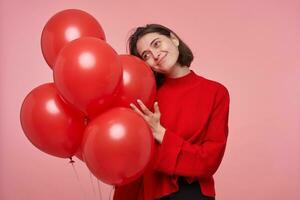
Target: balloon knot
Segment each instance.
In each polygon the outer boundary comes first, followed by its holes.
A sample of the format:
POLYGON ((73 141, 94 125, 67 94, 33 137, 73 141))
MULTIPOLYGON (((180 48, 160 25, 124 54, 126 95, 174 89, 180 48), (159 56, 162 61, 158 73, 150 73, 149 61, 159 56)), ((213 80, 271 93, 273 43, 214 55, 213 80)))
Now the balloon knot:
POLYGON ((73 157, 68 158, 71 160, 68 162, 72 164, 76 162, 71 158, 73 157))

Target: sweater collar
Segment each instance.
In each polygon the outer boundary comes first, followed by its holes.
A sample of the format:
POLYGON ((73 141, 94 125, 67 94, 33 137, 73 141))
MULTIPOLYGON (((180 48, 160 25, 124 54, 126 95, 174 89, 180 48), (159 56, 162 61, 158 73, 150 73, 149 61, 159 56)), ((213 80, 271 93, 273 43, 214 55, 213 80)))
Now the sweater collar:
POLYGON ((181 84, 184 83, 182 84, 189 83, 191 81, 193 81, 196 77, 196 75, 193 70, 189 70, 191 71, 187 74, 183 76, 175 78, 166 77, 165 80, 164 84, 169 85, 177 84, 181 84))

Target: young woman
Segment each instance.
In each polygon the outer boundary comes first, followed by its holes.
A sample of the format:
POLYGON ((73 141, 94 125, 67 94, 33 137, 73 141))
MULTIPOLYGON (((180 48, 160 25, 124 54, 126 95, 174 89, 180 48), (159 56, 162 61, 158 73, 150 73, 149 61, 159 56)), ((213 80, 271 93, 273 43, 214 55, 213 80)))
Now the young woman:
POLYGON ((187 45, 172 31, 168 28, 157 24, 149 24, 143 27, 138 27, 129 39, 129 47, 130 53, 142 59, 150 66, 154 73, 158 89, 157 96, 157 101, 154 105, 153 112, 138 100, 141 110, 131 103, 131 107, 146 120, 151 128, 156 141, 154 157, 141 178, 125 186, 117 187, 115 191, 114 200, 151 200, 155 199, 174 200, 215 200, 215 191, 213 175, 220 165, 225 149, 228 132, 229 94, 227 89, 221 84, 198 75, 189 68, 193 58, 193 54, 187 45))

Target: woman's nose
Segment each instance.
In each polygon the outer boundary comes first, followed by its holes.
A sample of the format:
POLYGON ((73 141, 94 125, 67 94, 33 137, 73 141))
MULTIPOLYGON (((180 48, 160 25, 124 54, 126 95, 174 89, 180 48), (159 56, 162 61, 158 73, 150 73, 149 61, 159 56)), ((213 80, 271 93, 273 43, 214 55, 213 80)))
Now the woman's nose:
POLYGON ((159 60, 159 59, 161 55, 161 53, 157 51, 155 51, 154 53, 153 51, 153 56, 155 60, 159 60))

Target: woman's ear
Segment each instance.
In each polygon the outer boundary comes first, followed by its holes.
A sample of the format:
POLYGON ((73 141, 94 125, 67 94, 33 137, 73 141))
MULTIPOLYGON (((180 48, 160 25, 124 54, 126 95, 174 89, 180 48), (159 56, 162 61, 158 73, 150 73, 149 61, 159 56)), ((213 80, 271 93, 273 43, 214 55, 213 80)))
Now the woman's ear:
POLYGON ((179 46, 179 39, 172 33, 170 33, 170 38, 175 45, 178 46, 179 46))

